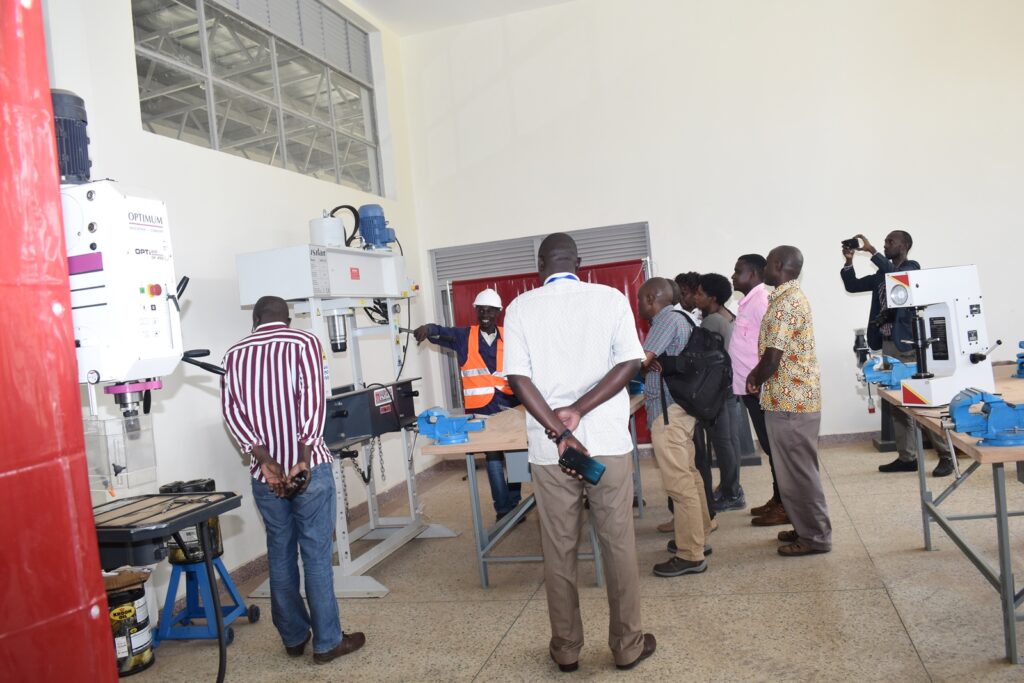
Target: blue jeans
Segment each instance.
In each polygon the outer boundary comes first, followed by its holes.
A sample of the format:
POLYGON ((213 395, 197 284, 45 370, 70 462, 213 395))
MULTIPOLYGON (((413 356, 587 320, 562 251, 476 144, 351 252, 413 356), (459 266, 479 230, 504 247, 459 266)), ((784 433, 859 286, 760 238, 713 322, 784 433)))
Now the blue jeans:
POLYGON ((277 497, 266 483, 252 479, 252 489, 255 502, 263 518, 266 532, 273 622, 287 648, 304 642, 308 631, 312 628, 314 653, 324 653, 335 647, 343 640, 338 606, 333 587, 332 546, 336 520, 336 490, 330 463, 314 466, 308 488, 292 500, 277 497), (297 559, 299 551, 302 555, 308 611, 300 593, 300 579, 297 559))
POLYGON ((486 465, 493 503, 497 516, 501 517, 509 513, 521 501, 521 483, 508 483, 505 476, 504 462, 504 452, 486 452, 486 465))

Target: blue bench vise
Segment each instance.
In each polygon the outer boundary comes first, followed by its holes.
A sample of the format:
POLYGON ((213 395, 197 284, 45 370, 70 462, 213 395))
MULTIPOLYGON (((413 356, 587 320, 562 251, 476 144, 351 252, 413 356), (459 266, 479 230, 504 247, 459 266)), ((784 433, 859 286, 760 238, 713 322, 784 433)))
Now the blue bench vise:
POLYGON ((440 407, 433 407, 416 416, 419 433, 429 438, 434 439, 436 444, 441 445, 463 444, 469 441, 468 433, 474 431, 481 431, 485 429, 485 422, 472 415, 452 416, 444 409, 440 407))
POLYGON ((1012 405, 1005 402, 1002 397, 975 389, 965 389, 954 397, 949 406, 949 413, 955 431, 981 438, 978 445, 1007 447, 1024 445, 1024 405, 1012 405), (983 403, 981 411, 972 411, 970 407, 979 403, 983 403))
POLYGON ((869 383, 876 384, 887 389, 899 389, 903 380, 911 377, 917 372, 916 363, 904 363, 892 357, 882 356, 872 358, 864 365, 863 372, 864 380, 869 383))
MULTIPOLYGON (((1016 357, 1017 365, 1017 371, 1014 376, 1018 378, 1024 379, 1024 352, 1019 352, 1016 357)), ((1019 343, 1019 348, 1024 349, 1024 340, 1019 343)))

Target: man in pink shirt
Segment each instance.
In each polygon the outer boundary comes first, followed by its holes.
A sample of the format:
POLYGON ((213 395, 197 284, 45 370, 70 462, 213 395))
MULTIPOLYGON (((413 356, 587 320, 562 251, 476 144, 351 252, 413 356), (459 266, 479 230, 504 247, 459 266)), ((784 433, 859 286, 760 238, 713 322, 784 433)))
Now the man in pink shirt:
POLYGON ((749 413, 759 442, 768 457, 772 473, 773 485, 773 496, 765 505, 751 508, 752 524, 756 526, 775 526, 789 523, 781 501, 775 475, 775 467, 767 434, 764 415, 758 396, 747 393, 746 384, 748 375, 758 362, 758 340, 762 320, 768 308, 768 292, 762 278, 766 262, 765 258, 757 254, 747 254, 738 257, 732 277, 733 288, 744 295, 739 304, 728 350, 732 363, 733 373, 733 391, 743 402, 749 413))

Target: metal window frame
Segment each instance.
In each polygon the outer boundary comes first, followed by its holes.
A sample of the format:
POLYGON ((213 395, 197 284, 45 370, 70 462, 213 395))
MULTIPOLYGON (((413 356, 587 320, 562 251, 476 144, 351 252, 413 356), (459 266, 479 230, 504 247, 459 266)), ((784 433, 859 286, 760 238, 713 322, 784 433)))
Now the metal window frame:
MULTIPOLYGON (((179 61, 150 48, 134 43, 135 54, 160 64, 191 74, 205 83, 210 149, 227 152, 222 146, 215 92, 225 90, 265 103, 274 110, 278 123, 277 146, 280 151, 280 165, 274 163, 278 154, 273 154, 268 165, 294 170, 288 167, 287 132, 285 126, 285 114, 308 125, 326 127, 326 123, 284 104, 277 55, 277 42, 282 41, 303 57, 326 69, 331 136, 330 141, 330 153, 334 162, 333 179, 336 184, 351 186, 356 183, 345 182, 340 148, 345 141, 366 146, 368 186, 354 188, 380 196, 384 195, 381 175, 380 142, 374 85, 348 72, 344 65, 336 65, 277 35, 269 28, 258 25, 229 6, 213 0, 217 9, 266 36, 269 40, 273 99, 235 83, 214 75, 210 49, 206 7, 208 0, 195 0, 200 52, 203 68, 179 61), (359 87, 364 115, 364 128, 372 138, 340 130, 335 108, 331 74, 336 72, 359 87)), ((351 65, 351 44, 345 52, 347 60, 351 65)), ((324 11, 335 11, 321 2, 324 11)), ((364 29, 341 17, 360 31, 364 29)), ((369 73, 372 82, 373 75, 371 59, 369 73)), ((296 167, 295 172, 308 175, 296 167)))

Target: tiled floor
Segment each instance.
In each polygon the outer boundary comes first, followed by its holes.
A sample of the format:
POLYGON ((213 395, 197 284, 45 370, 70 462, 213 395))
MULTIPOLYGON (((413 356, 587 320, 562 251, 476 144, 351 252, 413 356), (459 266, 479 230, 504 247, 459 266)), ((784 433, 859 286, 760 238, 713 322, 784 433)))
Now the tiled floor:
MULTIPOLYGON (((1011 666, 1005 660, 998 595, 941 531, 936 529, 936 552, 923 551, 916 474, 879 474, 876 466, 891 459, 864 443, 822 450, 823 477, 834 528, 834 552, 803 558, 782 558, 776 554, 775 529, 753 528, 746 510, 720 514, 720 529, 710 537, 714 550, 706 574, 672 579, 653 577, 650 566, 664 559, 667 536, 654 528, 668 517, 658 471, 650 458, 642 461, 648 513, 637 525, 645 628, 658 636, 658 652, 629 674, 615 670, 606 642, 607 606, 603 590, 593 585, 593 566, 581 562, 580 583, 587 642, 577 677, 608 679, 723 681, 1024 681, 1024 666, 1011 666)), ((540 564, 491 565, 492 588, 481 590, 470 540, 472 529, 462 472, 454 471, 420 496, 425 514, 462 534, 459 538, 410 542, 370 573, 392 590, 383 600, 341 600, 343 627, 367 633, 366 648, 326 666, 313 666, 310 654, 299 660, 286 657, 270 619, 269 601, 259 601, 265 618, 253 625, 238 622, 228 656, 229 681, 530 681, 572 678, 558 672, 547 656, 548 624, 540 564)), ((158 649, 156 665, 136 677, 137 681, 214 680, 217 646, 206 642, 167 642, 158 649)), ((950 510, 978 512, 993 509, 991 469, 976 473, 947 504, 950 510)), ((540 544, 535 512, 499 548, 506 554, 537 552, 540 544)), ((767 466, 742 469, 749 504, 758 505, 770 496, 770 471, 767 466)), ((991 521, 960 522, 975 547, 995 558, 995 531, 991 521)), ((1008 482, 1011 509, 1024 509, 1024 488, 1009 471, 1008 482)), ((1011 519, 1016 567, 1021 570, 1024 521, 1011 519)), ((486 474, 477 472, 486 497, 486 474)))

